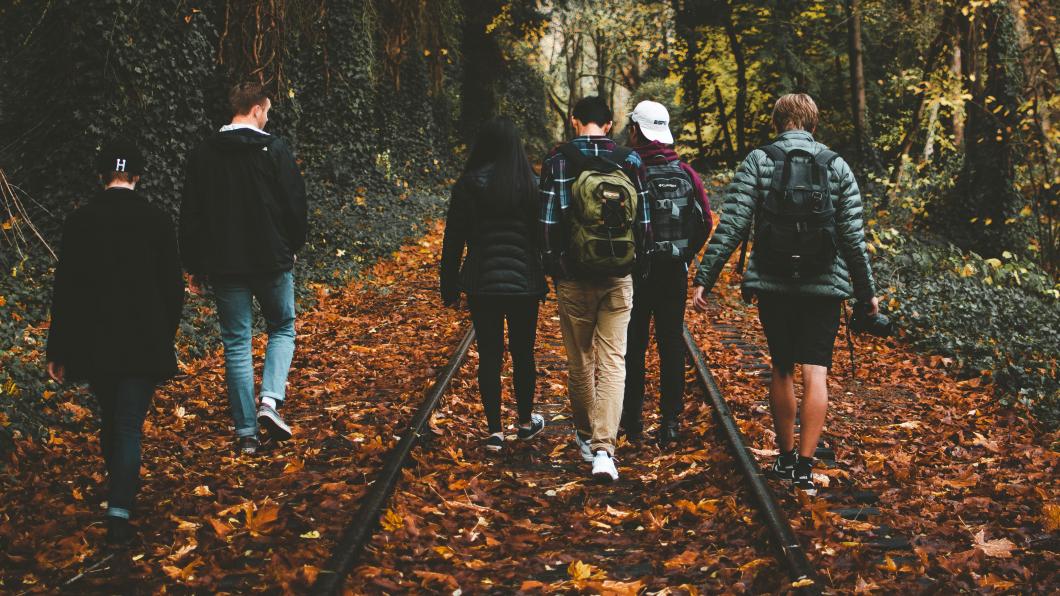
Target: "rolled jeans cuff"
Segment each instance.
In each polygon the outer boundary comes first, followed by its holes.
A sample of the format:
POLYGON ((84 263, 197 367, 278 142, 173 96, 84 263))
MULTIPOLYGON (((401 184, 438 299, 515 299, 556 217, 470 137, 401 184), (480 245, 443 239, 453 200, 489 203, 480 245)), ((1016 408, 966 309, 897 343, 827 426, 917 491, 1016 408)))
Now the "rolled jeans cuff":
POLYGON ((127 509, 116 507, 108 507, 106 514, 107 516, 125 519, 126 520, 130 519, 130 511, 127 509))
POLYGON ((236 436, 240 438, 251 437, 256 436, 258 431, 257 426, 246 428, 236 429, 236 436))

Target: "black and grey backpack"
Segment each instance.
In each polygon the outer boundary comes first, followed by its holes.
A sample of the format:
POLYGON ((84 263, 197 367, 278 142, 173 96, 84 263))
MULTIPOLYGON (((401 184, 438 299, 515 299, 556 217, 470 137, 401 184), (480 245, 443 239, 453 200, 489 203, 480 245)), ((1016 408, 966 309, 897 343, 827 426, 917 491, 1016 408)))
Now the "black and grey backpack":
POLYGON ((836 240, 835 204, 829 182, 829 166, 839 155, 827 148, 815 154, 802 149, 785 150, 774 143, 761 148, 774 162, 773 174, 768 194, 756 209, 755 243, 754 260, 762 271, 786 277, 794 281, 829 270, 837 257, 836 240))
POLYGON ((665 163, 646 166, 651 212, 652 229, 655 242, 654 254, 662 258, 688 262, 702 247, 708 236, 702 207, 696 199, 694 187, 688 174, 676 160, 665 163))

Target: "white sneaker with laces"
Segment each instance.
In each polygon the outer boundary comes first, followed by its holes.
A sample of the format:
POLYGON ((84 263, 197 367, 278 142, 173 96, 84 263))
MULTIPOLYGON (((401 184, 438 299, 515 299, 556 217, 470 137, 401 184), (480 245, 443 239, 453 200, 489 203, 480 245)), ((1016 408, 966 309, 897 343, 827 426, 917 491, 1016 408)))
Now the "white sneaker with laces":
POLYGON ((605 450, 598 450, 593 460, 592 473, 593 477, 604 482, 615 482, 618 478, 618 473, 612 457, 605 450))
POLYGON ((587 463, 593 463, 594 457, 589 442, 583 441, 577 431, 575 429, 575 440, 582 458, 587 463))

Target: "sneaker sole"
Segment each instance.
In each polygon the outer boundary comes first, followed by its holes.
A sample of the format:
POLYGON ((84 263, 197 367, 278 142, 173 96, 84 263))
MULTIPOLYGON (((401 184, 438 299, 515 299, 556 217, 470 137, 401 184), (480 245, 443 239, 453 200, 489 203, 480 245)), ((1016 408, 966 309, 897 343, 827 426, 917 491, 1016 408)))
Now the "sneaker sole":
POLYGON ((783 480, 792 481, 792 473, 779 473, 771 468, 766 468, 763 472, 764 475, 770 478, 778 480, 783 480))
POLYGON ((503 448, 504 447, 498 446, 487 445, 485 448, 489 451, 494 452, 500 452, 503 448))
POLYGON ((597 473, 592 473, 594 479, 601 483, 609 484, 617 481, 617 477, 613 476, 609 473, 605 472, 601 472, 597 473))
POLYGON ((524 437, 525 436, 518 436, 518 440, 529 440, 535 437, 541 433, 544 429, 546 424, 542 420, 542 425, 533 433, 524 437))
POLYGON ((270 414, 263 414, 258 416, 258 423, 268 429, 270 434, 279 440, 285 440, 290 439, 293 435, 290 429, 286 427, 286 425, 275 419, 270 414))

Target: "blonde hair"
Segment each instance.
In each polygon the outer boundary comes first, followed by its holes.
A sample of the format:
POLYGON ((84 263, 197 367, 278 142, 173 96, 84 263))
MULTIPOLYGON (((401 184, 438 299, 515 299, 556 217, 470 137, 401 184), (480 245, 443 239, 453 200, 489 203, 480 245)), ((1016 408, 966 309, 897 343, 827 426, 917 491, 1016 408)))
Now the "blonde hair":
POLYGON ((813 132, 818 124, 819 115, 818 109, 813 99, 808 94, 798 93, 784 95, 777 100, 772 113, 772 123, 774 128, 778 133, 793 129, 801 129, 813 132))

